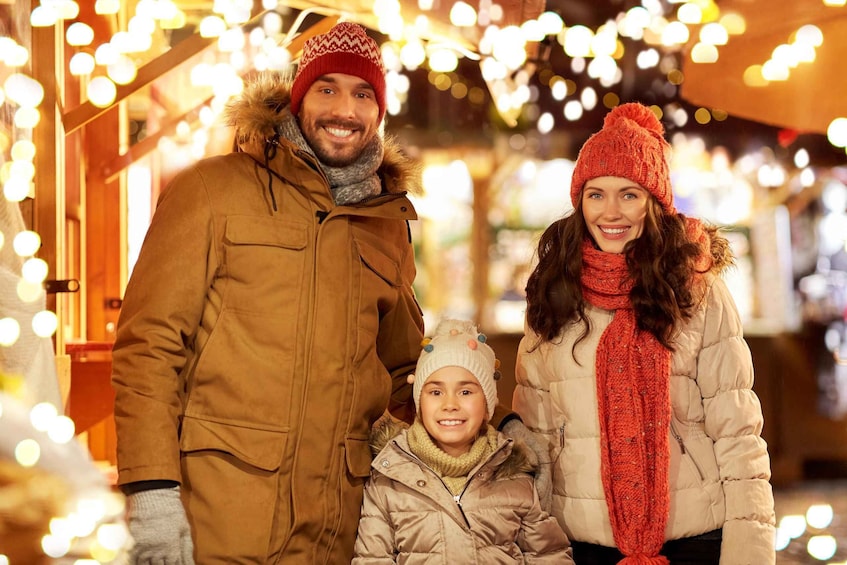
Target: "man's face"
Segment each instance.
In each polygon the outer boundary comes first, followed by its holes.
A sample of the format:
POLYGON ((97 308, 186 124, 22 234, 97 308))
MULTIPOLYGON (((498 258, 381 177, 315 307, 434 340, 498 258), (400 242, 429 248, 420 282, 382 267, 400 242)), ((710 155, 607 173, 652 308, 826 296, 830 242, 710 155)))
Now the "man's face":
POLYGON ((369 83, 356 76, 339 73, 331 73, 320 77, 309 87, 302 100, 298 118, 304 137, 321 162, 334 167, 343 167, 353 163, 376 134, 378 126, 379 108, 373 88, 369 83))

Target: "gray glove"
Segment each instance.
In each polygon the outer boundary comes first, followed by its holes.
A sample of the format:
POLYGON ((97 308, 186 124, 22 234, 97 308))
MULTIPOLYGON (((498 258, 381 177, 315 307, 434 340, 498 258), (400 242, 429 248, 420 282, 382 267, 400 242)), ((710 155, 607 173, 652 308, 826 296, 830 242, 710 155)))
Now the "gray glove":
POLYGON ((194 565, 193 546, 190 529, 184 508, 181 501, 179 487, 142 491, 129 495, 128 500, 129 507, 128 520, 129 530, 135 542, 130 554, 130 563, 134 565, 194 565))
POLYGON ((506 423, 502 429, 503 433, 517 442, 523 443, 535 458, 537 465, 534 480, 534 484, 540 500, 542 508, 549 513, 552 509, 552 465, 545 441, 537 438, 535 433, 530 430, 518 419, 514 418, 506 423))

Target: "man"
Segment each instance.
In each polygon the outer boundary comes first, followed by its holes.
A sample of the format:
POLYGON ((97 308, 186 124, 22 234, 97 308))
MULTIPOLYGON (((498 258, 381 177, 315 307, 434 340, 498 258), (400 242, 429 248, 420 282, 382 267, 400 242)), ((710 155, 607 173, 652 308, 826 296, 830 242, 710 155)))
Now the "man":
POLYGON ((412 290, 415 268, 407 221, 417 217, 404 192, 418 190, 418 170, 379 129, 385 112, 385 79, 379 48, 360 26, 345 22, 306 42, 298 70, 290 86, 275 75, 260 75, 228 109, 229 122, 236 127, 236 152, 202 161, 178 175, 162 195, 125 295, 113 355, 119 483, 129 498, 130 530, 137 543, 132 557, 135 563, 235 563, 350 563, 364 486, 371 462, 368 439, 370 425, 389 407, 401 418, 411 395, 405 377, 414 370, 423 334, 422 315, 412 290))

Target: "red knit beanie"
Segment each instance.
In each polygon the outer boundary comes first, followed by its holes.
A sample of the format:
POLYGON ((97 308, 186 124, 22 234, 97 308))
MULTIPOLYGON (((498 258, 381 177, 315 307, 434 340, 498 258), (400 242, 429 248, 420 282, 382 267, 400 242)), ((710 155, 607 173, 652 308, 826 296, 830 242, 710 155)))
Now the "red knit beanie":
POLYGON ((356 76, 366 81, 373 87, 379 109, 379 121, 381 122, 385 113, 385 72, 379 47, 375 41, 367 35, 363 27, 351 22, 341 22, 331 28, 327 33, 310 38, 305 43, 302 55, 292 84, 290 110, 293 115, 297 115, 304 95, 313 82, 321 76, 332 73, 340 73, 356 76))
POLYGON ((667 212, 674 212, 673 197, 669 173, 670 146, 664 138, 664 128, 654 113, 647 107, 638 103, 627 103, 614 108, 606 115, 602 129, 591 136, 580 150, 571 181, 571 202, 576 206, 585 183, 592 179, 603 176, 623 177, 636 182, 650 192, 667 212))

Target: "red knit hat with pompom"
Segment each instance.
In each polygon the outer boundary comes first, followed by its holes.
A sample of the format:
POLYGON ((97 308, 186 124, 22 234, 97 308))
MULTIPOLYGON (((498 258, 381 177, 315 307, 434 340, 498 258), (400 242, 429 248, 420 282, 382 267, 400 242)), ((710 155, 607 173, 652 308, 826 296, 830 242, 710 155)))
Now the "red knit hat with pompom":
POLYGON ((591 179, 603 176, 624 177, 637 183, 649 191, 667 212, 674 211, 672 190, 669 173, 670 146, 664 138, 664 127, 651 109, 639 103, 627 103, 614 108, 606 115, 602 129, 591 136, 581 148, 572 176, 571 187, 571 199, 574 206, 578 204, 584 184, 591 179))
POLYGON ((310 38, 305 42, 302 55, 292 84, 290 110, 293 115, 298 114, 303 97, 311 85, 321 76, 333 73, 340 73, 359 77, 369 83, 373 88, 379 109, 379 123, 385 114, 385 72, 380 49, 375 40, 368 36, 363 27, 351 22, 341 22, 332 27, 327 33, 310 38))

